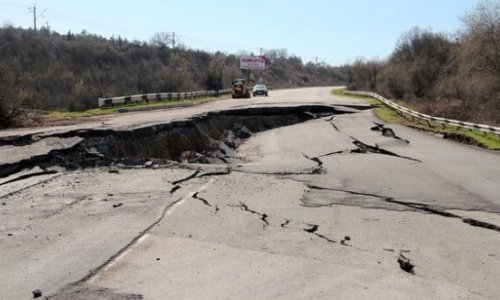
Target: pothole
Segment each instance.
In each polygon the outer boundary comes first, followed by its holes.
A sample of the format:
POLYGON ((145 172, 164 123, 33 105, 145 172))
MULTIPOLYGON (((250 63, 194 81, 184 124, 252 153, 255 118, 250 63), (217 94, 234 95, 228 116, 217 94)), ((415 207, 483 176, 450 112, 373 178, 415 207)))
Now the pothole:
MULTIPOLYGON (((188 163, 224 164, 229 163, 237 159, 235 150, 243 141, 255 133, 284 126, 292 125, 321 117, 354 112, 352 108, 347 109, 326 105, 304 105, 288 107, 255 107, 213 112, 195 116, 189 119, 154 125, 124 131, 104 130, 79 130, 45 136, 25 136, 0 140, 1 145, 14 145, 19 147, 19 151, 41 139, 52 138, 59 138, 80 137, 82 141, 65 149, 55 149, 45 153, 33 153, 28 157, 16 162, 0 165, 0 177, 4 177, 28 168, 38 166, 44 169, 54 166, 60 166, 70 170, 106 166, 117 164, 150 166, 154 163, 173 161, 188 163)), ((369 106, 360 106, 359 109, 369 109, 369 106)))

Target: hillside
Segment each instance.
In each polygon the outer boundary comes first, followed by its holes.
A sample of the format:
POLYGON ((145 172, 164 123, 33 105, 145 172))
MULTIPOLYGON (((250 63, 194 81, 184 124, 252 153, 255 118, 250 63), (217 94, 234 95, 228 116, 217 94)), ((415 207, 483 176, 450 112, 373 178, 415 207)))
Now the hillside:
MULTIPOLYGON (((236 55, 219 52, 215 53, 188 49, 184 47, 172 48, 160 40, 154 39, 150 42, 127 41, 121 38, 105 38, 83 32, 79 34, 60 34, 44 28, 36 32, 19 28, 5 27, 0 29, 0 120, 0 128, 20 125, 20 118, 27 109, 79 111, 97 107, 97 97, 109 97, 142 93, 188 91, 229 87, 231 79, 246 76, 239 69, 239 59, 236 55)), ((271 50, 266 53, 268 69, 264 71, 255 71, 250 74, 251 83, 263 79, 274 88, 340 84, 344 80, 337 69, 326 65, 304 64, 299 57, 287 55, 286 50, 271 50)))

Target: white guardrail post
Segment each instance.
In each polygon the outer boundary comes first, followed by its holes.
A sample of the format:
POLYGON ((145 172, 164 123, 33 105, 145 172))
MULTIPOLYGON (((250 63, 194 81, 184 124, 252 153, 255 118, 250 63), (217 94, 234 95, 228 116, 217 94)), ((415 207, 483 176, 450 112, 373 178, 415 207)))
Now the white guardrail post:
POLYGON ((347 94, 374 98, 382 102, 386 105, 400 113, 404 113, 416 118, 428 121, 432 121, 437 123, 449 125, 461 128, 474 129, 479 130, 485 132, 489 132, 494 133, 500 135, 500 127, 496 127, 492 126, 479 124, 468 122, 431 116, 414 111, 402 106, 397 104, 392 101, 385 98, 377 94, 372 92, 360 91, 351 91, 345 90, 345 94, 347 94))
MULTIPOLYGON (((215 96, 217 93, 214 91, 197 91, 193 92, 171 93, 162 93, 142 94, 125 96, 115 97, 102 97, 98 98, 98 107, 106 107, 123 104, 137 103, 153 101, 169 101, 173 100, 180 101, 190 99, 212 96, 215 96)), ((222 89, 224 90, 219 90, 218 94, 220 95, 230 94, 232 89, 222 89)))

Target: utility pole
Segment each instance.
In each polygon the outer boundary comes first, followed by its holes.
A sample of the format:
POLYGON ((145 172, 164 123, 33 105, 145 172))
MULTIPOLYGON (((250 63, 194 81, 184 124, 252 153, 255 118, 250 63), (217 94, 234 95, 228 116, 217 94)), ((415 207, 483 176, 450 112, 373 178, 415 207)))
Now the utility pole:
POLYGON ((175 32, 173 32, 172 35, 172 47, 174 50, 176 42, 175 37, 175 32))
POLYGON ((33 6, 33 10, 34 26, 34 30, 36 33, 37 27, 36 23, 37 19, 36 10, 36 5, 33 6))
POLYGON ((33 7, 29 7, 29 12, 33 12, 33 28, 36 33, 37 29, 37 20, 44 14, 46 10, 43 10, 38 16, 37 13, 37 9, 36 4, 33 4, 33 7))
POLYGON ((37 9, 36 4, 33 4, 33 7, 30 7, 29 10, 31 12, 33 12, 33 26, 35 33, 37 30, 37 9))

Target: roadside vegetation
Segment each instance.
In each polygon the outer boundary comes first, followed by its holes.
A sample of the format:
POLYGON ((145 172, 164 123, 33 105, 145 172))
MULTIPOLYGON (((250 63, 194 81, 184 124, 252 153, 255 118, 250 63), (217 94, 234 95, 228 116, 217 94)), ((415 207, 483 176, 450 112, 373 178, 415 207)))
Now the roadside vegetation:
POLYGON ((118 113, 120 109, 126 109, 135 110, 151 108, 165 108, 182 107, 191 106, 208 102, 218 99, 222 99, 229 98, 226 96, 222 96, 218 98, 208 97, 193 99, 181 100, 159 101, 151 101, 147 103, 133 103, 125 105, 118 105, 110 107, 96 108, 83 111, 53 111, 45 113, 42 118, 44 122, 54 122, 73 119, 110 115, 118 113))
MULTIPOLYGON (((397 124, 406 126, 438 135, 464 143, 492 150, 500 150, 500 136, 492 133, 487 133, 477 130, 473 130, 449 126, 443 126, 442 124, 418 119, 405 114, 400 114, 377 99, 370 97, 361 97, 344 94, 345 89, 335 89, 331 92, 334 96, 345 97, 364 101, 372 105, 377 106, 374 110, 375 115, 381 120, 388 124, 397 124)), ((393 101, 399 104, 405 106, 410 109, 415 109, 406 105, 401 101, 393 101)))
POLYGON ((390 99, 399 99, 422 113, 447 118, 493 125, 500 125, 500 1, 484 1, 479 4, 473 12, 463 17, 463 27, 460 32, 452 36, 416 28, 402 35, 392 55, 385 61, 359 59, 347 67, 348 89, 373 91, 390 99))
MULTIPOLYGON (((199 50, 193 50, 177 43, 174 48, 167 34, 157 34, 149 42, 129 41, 120 37, 106 38, 86 32, 60 34, 45 26, 36 31, 8 26, 4 26, 0 31, 0 128, 25 125, 33 110, 50 111, 83 112, 83 116, 110 112, 96 111, 98 97, 111 97, 145 93, 170 92, 183 92, 201 90, 215 90, 229 87, 232 79, 246 76, 239 68, 239 59, 237 55, 219 52, 211 53, 199 50)), ((250 72, 250 84, 262 79, 275 88, 309 86, 334 85, 343 81, 338 69, 322 63, 304 63, 301 58, 289 54, 283 49, 266 50, 267 70, 250 72)))
POLYGON ((290 54, 284 49, 265 50, 267 70, 263 71, 242 72, 239 68, 239 54, 252 55, 253 53, 232 54, 220 52, 211 53, 204 51, 190 49, 177 43, 174 47, 167 34, 157 34, 149 42, 129 41, 120 37, 106 38, 86 32, 60 34, 45 26, 36 31, 8 26, 0 27, 0 128, 23 126, 34 126, 49 113, 49 118, 87 116, 114 113, 113 109, 97 110, 97 98, 149 93, 223 89, 230 86, 232 79, 249 76, 250 85, 262 80, 274 88, 345 85, 350 89, 375 91, 387 98, 400 100, 405 106, 429 115, 497 126, 500 126, 500 0, 480 2, 474 11, 463 17, 463 26, 457 34, 449 35, 416 28, 402 35, 391 55, 386 60, 368 60, 361 57, 352 63, 337 67, 332 67, 325 63, 304 63, 300 57, 290 54))

